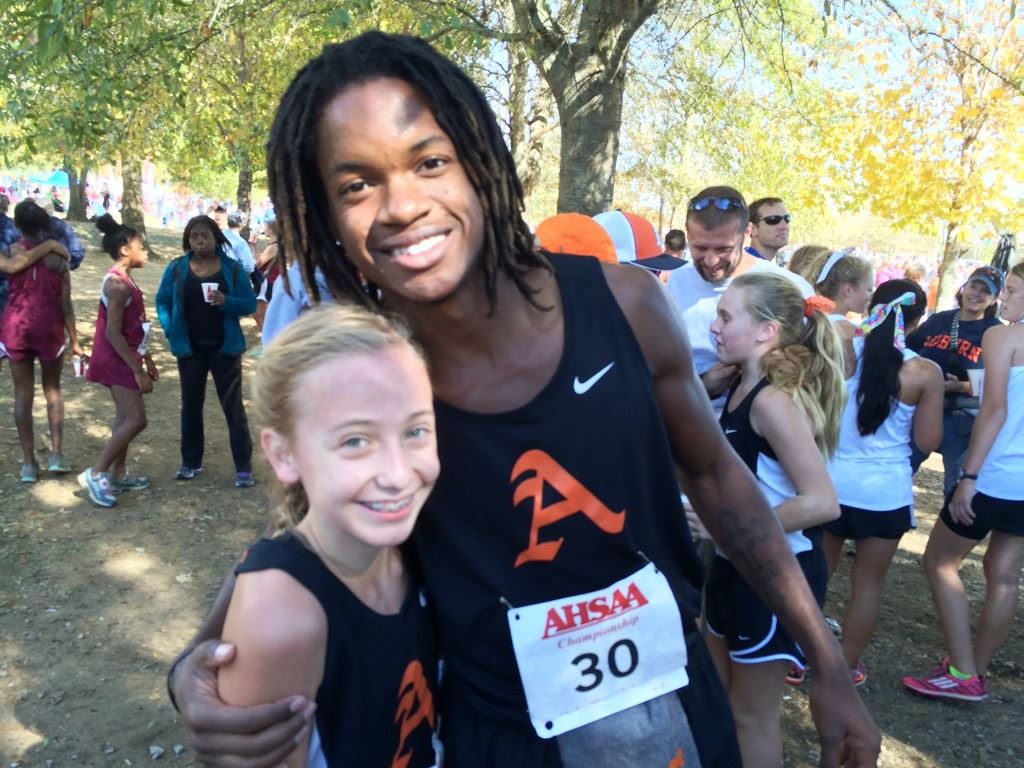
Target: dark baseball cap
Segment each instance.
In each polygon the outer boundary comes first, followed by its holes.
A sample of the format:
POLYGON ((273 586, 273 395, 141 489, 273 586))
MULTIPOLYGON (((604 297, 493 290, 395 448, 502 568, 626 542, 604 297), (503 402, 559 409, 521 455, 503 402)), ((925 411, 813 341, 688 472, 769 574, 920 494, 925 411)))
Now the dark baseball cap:
POLYGON ((990 266, 982 266, 973 271, 968 278, 968 282, 977 281, 983 282, 993 296, 998 296, 1002 289, 1004 281, 1003 275, 997 268, 990 266))

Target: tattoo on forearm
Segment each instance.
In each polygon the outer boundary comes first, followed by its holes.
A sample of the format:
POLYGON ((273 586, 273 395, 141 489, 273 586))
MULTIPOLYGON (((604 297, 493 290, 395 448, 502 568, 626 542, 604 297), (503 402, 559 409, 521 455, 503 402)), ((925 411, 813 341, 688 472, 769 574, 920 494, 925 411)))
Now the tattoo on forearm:
POLYGON ((734 509, 720 508, 717 518, 717 529, 714 533, 715 540, 731 561, 769 606, 784 605, 787 595, 780 578, 782 572, 776 559, 777 547, 771 546, 773 540, 778 541, 778 528, 772 519, 757 515, 748 515, 734 509))

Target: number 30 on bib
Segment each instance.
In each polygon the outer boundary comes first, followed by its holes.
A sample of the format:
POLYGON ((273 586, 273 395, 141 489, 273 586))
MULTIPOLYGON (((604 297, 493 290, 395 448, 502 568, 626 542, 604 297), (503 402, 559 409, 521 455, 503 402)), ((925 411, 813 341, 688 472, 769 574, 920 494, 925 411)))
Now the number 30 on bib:
POLYGON ((686 646, 677 603, 665 578, 652 563, 602 590, 508 610, 512 640, 533 726, 540 737, 551 738, 688 685, 686 646))

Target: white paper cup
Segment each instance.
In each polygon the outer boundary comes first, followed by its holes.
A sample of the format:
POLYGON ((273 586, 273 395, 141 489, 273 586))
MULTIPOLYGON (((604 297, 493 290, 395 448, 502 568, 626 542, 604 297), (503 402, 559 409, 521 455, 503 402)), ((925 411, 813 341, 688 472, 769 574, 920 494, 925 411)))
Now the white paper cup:
POLYGON ((75 378, 79 378, 83 376, 85 371, 85 362, 81 356, 73 356, 72 361, 73 370, 75 378))
POLYGON ((984 369, 970 369, 967 372, 971 386, 971 391, 972 395, 980 397, 982 395, 984 378, 984 369))
POLYGON ((218 289, 218 282, 204 282, 201 283, 204 299, 208 303, 212 303, 212 292, 218 289))

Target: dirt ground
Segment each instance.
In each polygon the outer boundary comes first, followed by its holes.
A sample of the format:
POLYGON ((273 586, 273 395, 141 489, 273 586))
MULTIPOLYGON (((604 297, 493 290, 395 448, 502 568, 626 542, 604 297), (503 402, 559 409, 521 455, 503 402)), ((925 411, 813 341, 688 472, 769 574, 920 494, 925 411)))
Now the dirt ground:
MULTIPOLYGON (((150 489, 122 496, 117 508, 106 510, 92 506, 71 475, 59 477, 43 473, 37 485, 21 485, 16 477, 21 459, 11 413, 11 387, 5 370, 0 376, 0 626, 0 768, 23 766, 139 766, 157 761, 183 767, 195 765, 178 718, 166 698, 163 678, 168 663, 195 630, 232 560, 263 527, 265 495, 260 488, 236 490, 223 420, 211 385, 208 392, 206 473, 187 484, 172 479, 179 462, 177 370, 159 335, 155 347, 161 379, 147 401, 150 425, 131 450, 131 470, 151 477, 150 489)), ((861 694, 884 734, 882 766, 985 766, 1018 768, 1024 764, 1024 743, 1018 730, 1024 714, 1024 633, 1018 621, 990 673, 990 699, 982 705, 945 704, 912 697, 901 690, 900 675, 927 671, 943 653, 935 615, 920 568, 920 557, 939 506, 940 475, 934 457, 918 475, 918 530, 905 537, 891 570, 878 633, 865 658, 870 677, 861 694)), ((66 404, 65 451, 76 473, 89 464, 105 440, 112 411, 107 390, 72 377, 69 365, 64 381, 66 404)), ((806 686, 788 691, 784 704, 787 766, 817 765, 816 739, 807 709, 806 686)), ((97 247, 98 237, 83 226, 91 251, 73 279, 78 328, 84 340, 91 340, 99 281, 110 261, 97 247)), ((137 273, 152 316, 152 300, 166 260, 179 252, 180 232, 152 230, 152 263, 137 273)), ((841 617, 850 574, 845 562, 829 590, 827 614, 841 617)), ((981 547, 968 558, 963 572, 972 598, 982 597, 981 547)), ((37 393, 35 413, 39 458, 45 465, 47 438, 41 393, 37 393)), ((242 322, 251 343, 256 341, 254 322, 242 322)), ((251 375, 255 359, 245 356, 246 375, 251 375)), ((267 475, 257 462, 258 480, 267 475)))

